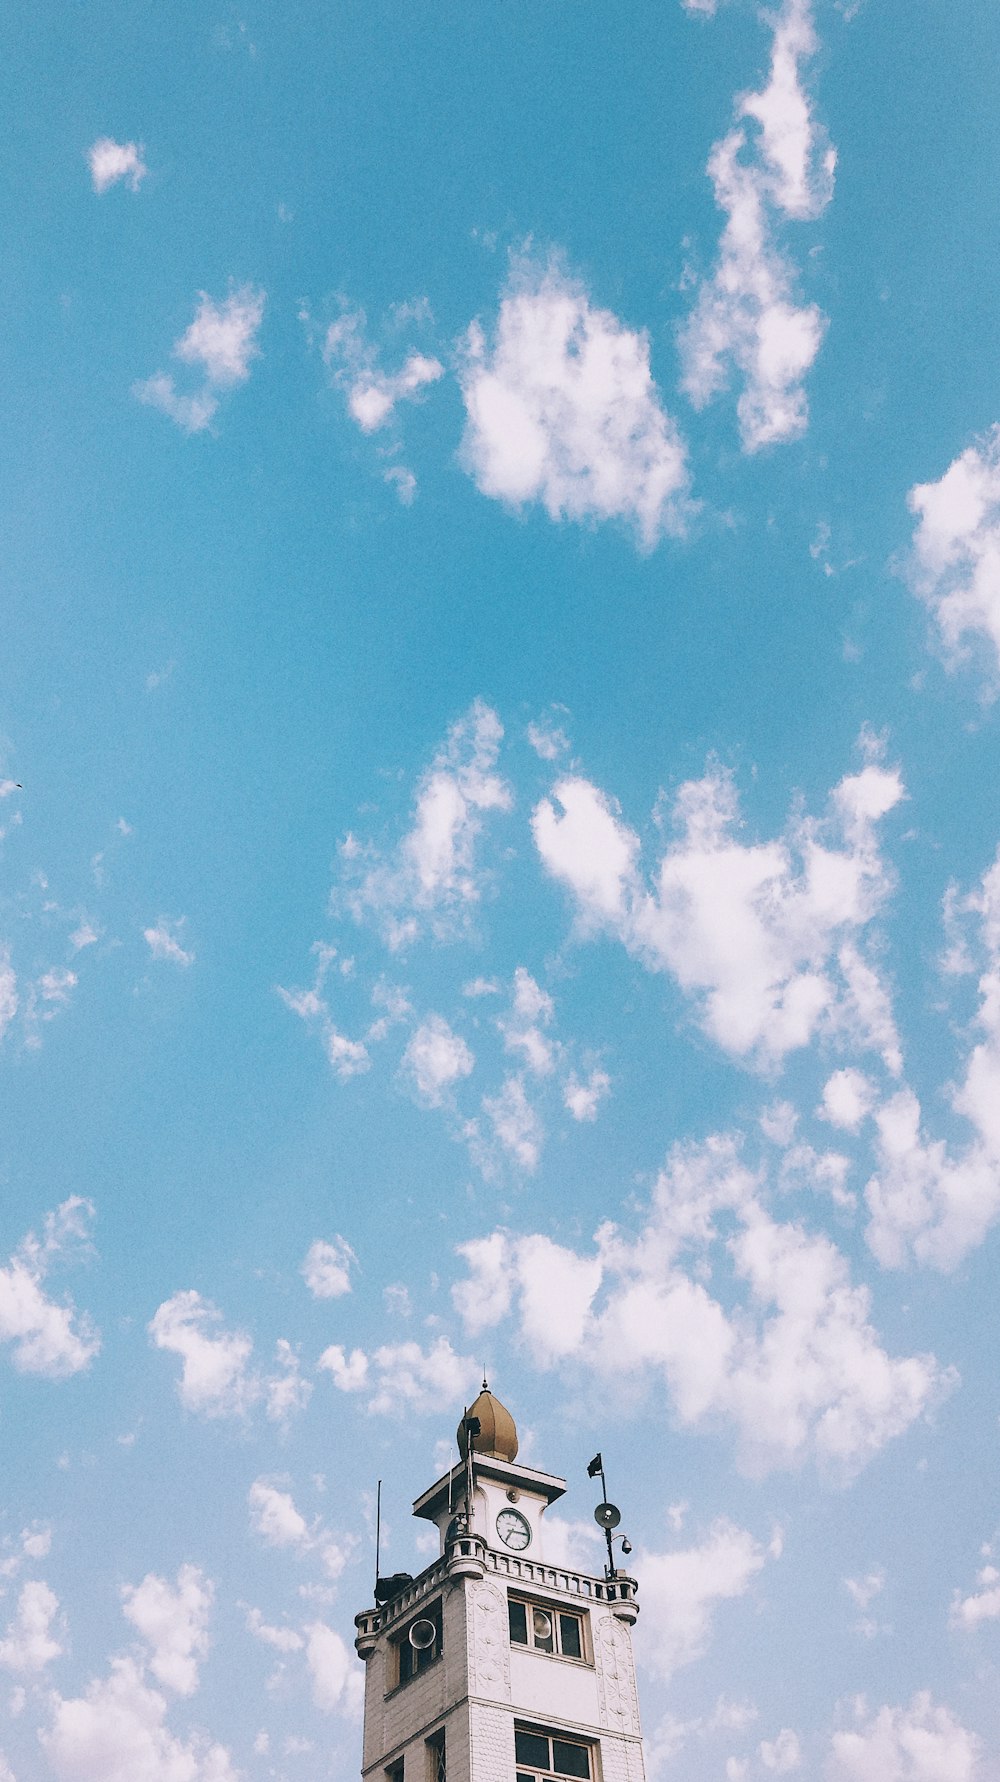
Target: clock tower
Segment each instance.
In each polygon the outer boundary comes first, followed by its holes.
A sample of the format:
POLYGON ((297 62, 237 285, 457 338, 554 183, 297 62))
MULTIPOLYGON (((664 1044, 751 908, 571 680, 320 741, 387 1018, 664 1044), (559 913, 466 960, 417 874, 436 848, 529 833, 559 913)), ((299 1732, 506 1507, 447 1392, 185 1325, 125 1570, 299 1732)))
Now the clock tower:
POLYGON ((485 1385, 459 1426, 456 1463, 414 1501, 413 1514, 439 1529, 440 1555, 416 1577, 398 1573, 378 1580, 375 1607, 356 1616, 356 1647, 366 1665, 363 1782, 645 1782, 631 1636, 638 1611, 635 1581, 614 1567, 610 1530, 618 1520, 612 1506, 602 1504, 597 1516, 608 1537, 609 1563, 602 1576, 576 1571, 546 1558, 544 1513, 565 1494, 565 1480, 518 1463, 515 1421, 485 1385))

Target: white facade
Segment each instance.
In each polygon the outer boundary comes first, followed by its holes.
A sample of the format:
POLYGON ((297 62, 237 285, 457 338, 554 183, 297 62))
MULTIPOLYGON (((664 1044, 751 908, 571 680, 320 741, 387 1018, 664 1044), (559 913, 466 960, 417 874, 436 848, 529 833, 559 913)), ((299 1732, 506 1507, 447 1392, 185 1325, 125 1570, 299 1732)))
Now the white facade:
MULTIPOLYGON (((644 1782, 638 1703, 630 1631, 638 1613, 635 1581, 621 1574, 592 1576, 547 1563, 544 1554, 544 1512, 565 1490, 564 1481, 490 1454, 475 1454, 470 1525, 465 1524, 467 1469, 462 1460, 414 1503, 414 1514, 439 1526, 442 1555, 387 1603, 357 1616, 357 1648, 366 1665, 363 1774, 365 1782, 515 1782, 516 1778, 562 1782, 567 1775, 590 1782, 644 1782), (417 1656, 408 1635, 418 1620, 433 1627, 434 1642, 417 1656)), ((430 1638, 427 1625, 417 1629, 417 1640, 430 1638)))

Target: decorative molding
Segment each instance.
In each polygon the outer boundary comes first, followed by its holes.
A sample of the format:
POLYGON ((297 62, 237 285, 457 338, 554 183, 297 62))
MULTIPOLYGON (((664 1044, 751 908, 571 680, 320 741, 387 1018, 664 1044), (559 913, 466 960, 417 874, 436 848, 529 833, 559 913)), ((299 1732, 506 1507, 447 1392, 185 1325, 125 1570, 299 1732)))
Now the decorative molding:
POLYGON ((596 1621, 594 1627, 595 1656, 601 1724, 610 1731, 638 1735, 640 1731, 638 1700, 630 1635, 624 1625, 612 1615, 605 1615, 596 1621))
POLYGON ((506 1594, 491 1582, 484 1581, 467 1587, 469 1633, 469 1691, 501 1701, 510 1700, 510 1662, 506 1594))

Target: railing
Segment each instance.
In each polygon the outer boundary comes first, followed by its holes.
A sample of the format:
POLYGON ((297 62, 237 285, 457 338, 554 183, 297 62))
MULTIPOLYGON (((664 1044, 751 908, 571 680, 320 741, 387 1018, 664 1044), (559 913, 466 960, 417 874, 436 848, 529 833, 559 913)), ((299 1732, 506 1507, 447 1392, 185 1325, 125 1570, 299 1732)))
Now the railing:
MULTIPOLYGON (((449 1543, 445 1554, 415 1578, 387 1603, 355 1616, 359 1649, 371 1650, 377 1636, 411 1614, 452 1574, 490 1570, 527 1586, 541 1587, 596 1602, 634 1604, 637 1588, 636 1581, 624 1574, 602 1579, 512 1554, 492 1551, 480 1535, 466 1533, 449 1543)), ((637 1609, 627 1618, 634 1621, 637 1609)))
POLYGON ((612 1579, 600 1579, 518 1556, 486 1549, 486 1561, 489 1569, 530 1585, 540 1586, 597 1601, 630 1601, 634 1599, 637 1588, 636 1580, 619 1573, 612 1579))

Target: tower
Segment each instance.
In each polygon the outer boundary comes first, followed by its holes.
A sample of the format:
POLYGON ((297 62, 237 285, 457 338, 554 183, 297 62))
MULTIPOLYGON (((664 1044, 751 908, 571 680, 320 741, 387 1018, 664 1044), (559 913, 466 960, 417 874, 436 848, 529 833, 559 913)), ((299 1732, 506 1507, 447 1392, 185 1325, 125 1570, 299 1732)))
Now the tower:
POLYGON ((452 1468, 415 1500, 412 1514, 438 1526, 441 1553, 417 1578, 399 1573, 378 1581, 375 1607, 356 1616, 356 1647, 366 1665, 363 1782, 644 1782, 639 1716, 630 1630, 637 1617, 636 1582, 610 1564, 600 1577, 545 1560, 544 1512, 566 1492, 565 1480, 517 1463, 518 1440, 513 1419, 484 1383, 482 1392, 458 1428, 459 1453, 452 1468))

